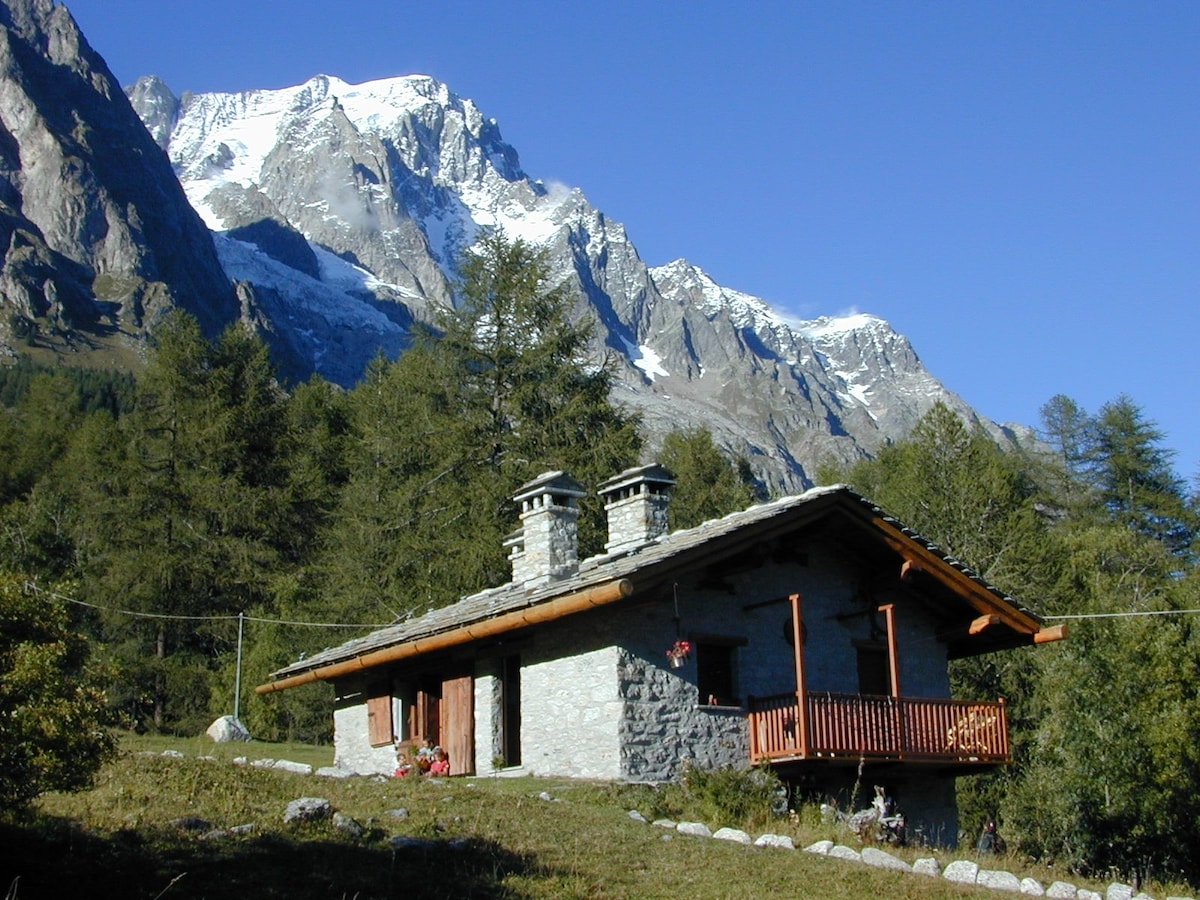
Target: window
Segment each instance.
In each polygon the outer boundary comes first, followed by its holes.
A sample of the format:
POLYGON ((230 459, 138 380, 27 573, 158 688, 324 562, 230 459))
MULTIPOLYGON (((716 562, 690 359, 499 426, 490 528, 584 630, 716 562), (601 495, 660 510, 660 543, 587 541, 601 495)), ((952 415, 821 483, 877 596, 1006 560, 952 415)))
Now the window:
POLYGON ((418 743, 423 743, 426 739, 431 740, 436 744, 440 742, 441 696, 441 683, 428 677, 424 677, 419 680, 413 703, 409 708, 407 733, 410 739, 418 743))
POLYGON ((714 706, 736 706, 740 705, 735 686, 735 658, 737 641, 702 638, 694 641, 697 664, 697 682, 700 704, 714 706))
POLYGON ((395 740, 399 743, 408 742, 413 737, 410 728, 411 711, 415 702, 415 689, 409 682, 395 682, 392 688, 393 702, 392 706, 393 732, 395 740))
POLYGON ((891 692, 887 647, 882 644, 862 642, 855 642, 857 654, 857 668, 860 694, 888 696, 891 692))

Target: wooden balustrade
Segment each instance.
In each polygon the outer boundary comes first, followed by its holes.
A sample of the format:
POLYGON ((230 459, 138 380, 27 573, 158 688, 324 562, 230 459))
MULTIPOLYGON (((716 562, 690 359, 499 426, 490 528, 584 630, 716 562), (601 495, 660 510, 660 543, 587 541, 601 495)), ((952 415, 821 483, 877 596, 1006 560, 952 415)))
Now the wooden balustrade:
POLYGON ((974 764, 1011 762, 1005 702, 984 702, 825 693, 807 694, 806 699, 808 735, 799 734, 800 711, 795 694, 749 699, 749 731, 752 762, 788 759, 805 759, 842 757, 974 764))

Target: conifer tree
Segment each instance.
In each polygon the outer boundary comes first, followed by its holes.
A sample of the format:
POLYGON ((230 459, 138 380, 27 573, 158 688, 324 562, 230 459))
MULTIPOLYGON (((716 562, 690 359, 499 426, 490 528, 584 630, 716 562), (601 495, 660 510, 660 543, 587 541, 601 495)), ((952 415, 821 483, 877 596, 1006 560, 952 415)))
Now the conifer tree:
POLYGON ((660 462, 676 476, 669 509, 672 529, 693 527, 707 521, 745 508, 761 498, 749 476, 748 466, 728 459, 715 445, 711 431, 705 428, 672 431, 666 436, 659 457, 660 462))
POLYGON ((279 564, 280 528, 289 521, 279 445, 283 429, 283 400, 261 343, 235 325, 213 346, 204 339, 195 320, 181 314, 158 332, 158 344, 138 387, 136 409, 119 421, 120 443, 107 445, 103 474, 96 469, 76 481, 79 500, 72 533, 82 569, 81 592, 102 607, 117 607, 157 618, 105 617, 103 629, 123 674, 113 693, 135 722, 159 728, 196 727, 208 720, 208 681, 222 651, 231 641, 237 626, 198 617, 231 616, 261 601, 279 564))
MULTIPOLYGON (((352 424, 350 477, 328 533, 325 599, 359 621, 380 621, 441 605, 510 577, 502 538, 518 524, 511 497, 519 486, 544 471, 564 469, 585 484, 595 484, 636 462, 640 445, 634 417, 613 407, 608 397, 612 379, 606 367, 590 358, 590 329, 572 320, 574 297, 564 287, 551 285, 545 256, 521 241, 496 234, 485 236, 462 263, 456 307, 439 317, 438 328, 418 335, 413 347, 392 364, 378 359, 350 397, 352 424)), ((603 514, 598 501, 588 500, 581 517, 581 554, 597 552, 603 545, 603 514)))
POLYGON ((1188 509, 1184 483, 1172 470, 1173 453, 1160 445, 1164 435, 1129 397, 1123 396, 1104 405, 1097 418, 1097 435, 1094 468, 1095 476, 1104 504, 1113 517, 1135 530, 1162 542, 1176 553, 1186 552, 1194 540, 1197 526, 1195 510, 1188 509))
POLYGON ((1042 557, 1046 524, 1036 510, 1037 485, 1031 480, 1022 457, 1006 453, 979 427, 969 427, 954 411, 938 402, 917 424, 908 438, 884 448, 874 460, 861 461, 844 476, 858 490, 991 581, 1016 592, 1028 583, 1042 557))
POLYGON ((1044 481, 1053 501, 1069 509, 1088 502, 1090 468, 1095 458, 1097 435, 1095 419, 1074 400, 1058 393, 1040 408, 1041 427, 1039 438, 1053 451, 1053 458, 1044 481))

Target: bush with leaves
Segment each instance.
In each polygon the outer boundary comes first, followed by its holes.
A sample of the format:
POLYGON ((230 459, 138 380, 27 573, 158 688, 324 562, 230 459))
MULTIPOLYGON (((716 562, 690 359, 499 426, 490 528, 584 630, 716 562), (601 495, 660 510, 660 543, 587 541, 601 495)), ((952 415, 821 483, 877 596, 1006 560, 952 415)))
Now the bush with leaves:
POLYGON ((38 591, 28 589, 20 578, 0 571, 0 806, 12 807, 26 804, 43 792, 80 790, 89 786, 97 770, 115 752, 115 741, 104 728, 106 704, 99 673, 89 664, 87 639, 70 629, 66 607, 38 591))
POLYGON ((727 768, 709 769, 687 766, 679 785, 679 812, 688 816, 693 816, 714 826, 741 826, 749 828, 763 827, 777 815, 781 798, 786 798, 786 789, 769 768, 727 768))

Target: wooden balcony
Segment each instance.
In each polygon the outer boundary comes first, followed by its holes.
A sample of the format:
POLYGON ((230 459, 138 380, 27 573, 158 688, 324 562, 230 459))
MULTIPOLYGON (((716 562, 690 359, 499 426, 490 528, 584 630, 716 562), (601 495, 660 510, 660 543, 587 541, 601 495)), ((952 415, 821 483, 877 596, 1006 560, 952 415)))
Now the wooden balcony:
POLYGON ((794 760, 833 759, 879 761, 902 761, 980 766, 1011 763, 1005 702, 983 702, 824 693, 807 693, 803 715, 795 693, 749 700, 749 733, 752 762, 776 762, 794 760))

